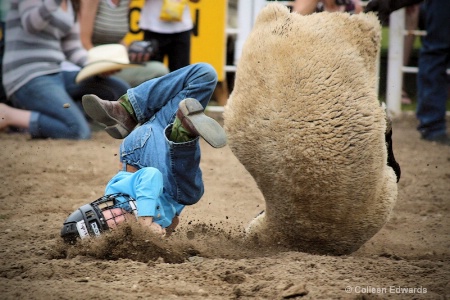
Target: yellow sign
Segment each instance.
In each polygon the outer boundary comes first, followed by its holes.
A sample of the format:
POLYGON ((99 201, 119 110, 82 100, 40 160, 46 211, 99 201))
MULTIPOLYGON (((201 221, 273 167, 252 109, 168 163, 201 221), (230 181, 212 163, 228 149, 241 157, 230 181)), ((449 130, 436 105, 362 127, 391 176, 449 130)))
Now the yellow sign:
MULTIPOLYGON (((226 22, 227 0, 200 0, 196 3, 189 2, 192 18, 194 23, 194 27, 191 39, 191 63, 204 62, 211 64, 215 69, 218 74, 219 81, 223 81, 225 76, 225 60, 226 38, 226 22)), ((128 35, 125 37, 125 41, 129 43, 135 40, 142 40, 143 34, 139 27, 139 22, 140 12, 145 0, 131 0, 130 9, 130 27, 128 35)))
POLYGON ((139 27, 139 23, 140 13, 142 8, 145 1, 146 0, 130 0, 129 19, 129 32, 125 38, 125 42, 128 44, 132 42, 132 41, 141 40, 143 39, 143 33, 140 29, 139 27))

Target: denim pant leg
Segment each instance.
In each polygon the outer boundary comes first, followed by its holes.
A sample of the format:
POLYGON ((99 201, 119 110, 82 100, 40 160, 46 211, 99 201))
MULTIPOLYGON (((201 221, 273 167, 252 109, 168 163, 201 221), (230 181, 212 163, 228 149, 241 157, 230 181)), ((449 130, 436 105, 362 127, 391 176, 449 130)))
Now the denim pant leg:
POLYGON ((63 76, 60 72, 55 74, 46 75, 35 78, 31 80, 12 95, 12 101, 14 106, 31 111, 31 118, 29 126, 29 132, 33 138, 45 138, 86 139, 90 137, 90 129, 83 112, 75 103, 67 92, 65 88, 63 76), (66 103, 69 107, 65 106, 66 103))
POLYGON ((77 139, 86 139, 90 138, 91 134, 90 128, 84 113, 79 104, 74 100, 80 100, 83 95, 91 93, 95 94, 102 98, 114 100, 125 94, 130 85, 119 79, 111 77, 104 78, 94 77, 86 80, 79 84, 75 84, 75 78, 78 72, 64 72, 41 76, 31 80, 21 88, 13 95, 12 100, 14 105, 20 108, 32 111, 29 129, 30 133, 33 138, 54 138, 77 139), (64 105, 69 103, 69 107, 64 105))
POLYGON ((418 91, 418 103, 416 112, 419 123, 418 129, 421 133, 423 137, 431 138, 446 134, 446 124, 445 115, 448 96, 447 78, 446 69, 450 60, 450 1, 446 0, 430 0, 424 3, 425 7, 424 11, 426 16, 425 21, 425 27, 428 34, 423 37, 419 60, 419 70, 417 79, 418 91))
POLYGON ((122 162, 140 167, 153 167, 159 170, 163 176, 164 187, 163 194, 165 199, 170 199, 178 204, 189 205, 197 203, 203 194, 204 190, 202 178, 202 173, 199 166, 200 162, 200 150, 198 137, 191 141, 184 143, 174 143, 168 140, 167 135, 170 133, 171 125, 167 126, 165 122, 161 123, 165 118, 159 117, 166 112, 164 107, 149 121, 140 126, 131 132, 123 141, 120 148, 120 156, 122 162))
POLYGON ((198 202, 204 191, 201 171, 199 166, 200 162, 200 150, 198 137, 191 141, 184 143, 175 143, 168 140, 167 136, 170 131, 180 101, 188 97, 196 98, 205 108, 208 103, 214 90, 217 80, 217 76, 213 68, 206 64, 196 64, 180 69, 160 78, 149 81, 136 88, 128 90, 129 98, 140 121, 151 118, 129 134, 123 142, 120 149, 121 161, 139 167, 155 167, 163 174, 164 186, 163 193, 175 202, 185 205, 190 205, 198 202))
MULTIPOLYGON (((170 194, 174 196, 175 201, 184 205, 191 205, 197 203, 203 195, 204 191, 204 188, 200 166, 201 153, 200 151, 199 140, 197 137, 196 139, 185 143, 176 143, 166 140, 169 145, 169 153, 168 157, 170 164, 169 174, 172 178, 168 178, 171 184, 167 185, 167 189, 170 194)), ((170 134, 171 126, 166 127, 166 135, 170 134)))
POLYGON ((144 123, 152 117, 163 107, 168 108, 165 113, 159 117, 164 118, 160 122, 168 124, 173 122, 173 117, 178 109, 178 105, 184 98, 196 98, 205 108, 209 102, 217 83, 217 75, 213 67, 208 64, 202 63, 198 63, 177 70, 166 75, 146 82, 134 88, 129 89, 127 93, 136 115, 139 123, 144 123))

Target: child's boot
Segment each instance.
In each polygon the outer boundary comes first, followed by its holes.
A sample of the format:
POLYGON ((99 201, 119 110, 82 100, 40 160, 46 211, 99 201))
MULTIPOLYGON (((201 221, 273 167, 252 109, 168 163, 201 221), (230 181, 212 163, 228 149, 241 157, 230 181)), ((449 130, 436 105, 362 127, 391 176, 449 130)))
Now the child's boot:
POLYGON ((125 95, 117 101, 113 101, 103 100, 92 94, 82 96, 82 104, 85 111, 91 118, 105 125, 106 125, 105 131, 114 138, 119 139, 123 139, 135 128, 138 123, 130 105, 127 99, 122 99, 125 95))
POLYGON ((176 116, 187 135, 193 138, 200 136, 214 148, 220 148, 225 146, 227 142, 227 138, 224 130, 218 122, 204 114, 204 109, 200 102, 192 98, 188 98, 181 101, 176 116))

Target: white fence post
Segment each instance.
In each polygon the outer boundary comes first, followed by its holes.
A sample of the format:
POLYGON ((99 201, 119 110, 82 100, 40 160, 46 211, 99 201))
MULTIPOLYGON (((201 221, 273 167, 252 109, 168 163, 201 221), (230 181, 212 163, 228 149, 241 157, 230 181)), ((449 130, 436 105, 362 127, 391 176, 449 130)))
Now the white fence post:
POLYGON ((389 39, 388 58, 387 71, 386 94, 386 102, 388 114, 392 116, 400 115, 401 111, 401 94, 403 78, 403 74, 402 70, 403 66, 404 33, 405 21, 405 9, 401 9, 391 13, 389 27, 389 39))
POLYGON ((238 0, 238 26, 239 30, 237 36, 235 52, 235 61, 236 63, 239 59, 242 51, 243 45, 253 27, 255 20, 261 9, 265 6, 266 2, 265 0, 238 0))

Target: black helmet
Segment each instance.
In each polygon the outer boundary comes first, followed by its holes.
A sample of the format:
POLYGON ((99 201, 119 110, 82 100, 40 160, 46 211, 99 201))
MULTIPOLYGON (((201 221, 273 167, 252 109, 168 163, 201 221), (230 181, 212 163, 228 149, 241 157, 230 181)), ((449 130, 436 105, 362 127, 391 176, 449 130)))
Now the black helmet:
POLYGON ((61 230, 61 236, 65 242, 73 244, 80 238, 82 239, 91 236, 98 236, 103 232, 109 230, 107 222, 103 215, 102 211, 120 207, 130 213, 137 215, 135 200, 128 195, 119 193, 119 194, 106 195, 89 204, 85 204, 71 214, 69 216, 64 222, 64 224, 61 230), (117 199, 123 197, 119 200, 117 199))

